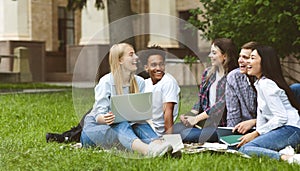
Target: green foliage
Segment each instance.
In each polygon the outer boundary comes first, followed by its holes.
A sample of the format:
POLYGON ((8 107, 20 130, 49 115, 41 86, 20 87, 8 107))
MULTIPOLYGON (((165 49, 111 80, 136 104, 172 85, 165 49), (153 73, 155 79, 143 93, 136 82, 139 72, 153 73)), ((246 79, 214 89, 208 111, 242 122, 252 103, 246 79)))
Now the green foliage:
POLYGON ((186 55, 188 56, 185 56, 183 60, 184 60, 184 63, 189 65, 190 71, 192 67, 193 62, 194 63, 197 62, 198 58, 196 56, 192 56, 186 55))
POLYGON ((299 55, 300 45, 300 0, 286 0, 282 1, 276 0, 213 0, 215 1, 207 0, 199 0, 203 3, 204 9, 202 10, 199 8, 189 11, 194 15, 190 18, 189 22, 200 29, 205 34, 201 35, 210 40, 220 37, 232 38, 239 47, 249 41, 256 41, 261 43, 270 45, 276 48, 281 57, 291 54, 299 55), (194 18, 198 15, 202 18, 201 21, 194 18))
MULTIPOLYGON (((189 70, 192 71, 192 65, 196 63, 199 59, 195 56, 186 55, 183 60, 184 60, 184 63, 189 65, 189 70)), ((198 74, 196 71, 195 75, 196 81, 199 86, 198 74)))
MULTIPOLYGON (((0 126, 0 170, 36 170, 40 171, 45 170, 49 171, 66 170, 188 170, 247 170, 251 171, 262 170, 266 171, 270 170, 299 170, 299 166, 273 160, 266 158, 261 159, 257 158, 248 159, 237 156, 238 155, 211 153, 208 152, 196 154, 183 154, 182 159, 176 159, 167 157, 148 159, 131 159, 122 157, 113 153, 99 151, 99 149, 77 149, 71 148, 69 144, 46 143, 45 136, 45 132, 63 132, 76 125, 80 119, 75 113, 73 107, 72 92, 68 92, 37 94, 21 94, 1 95, 0 98, 0 126)), ((185 112, 189 110, 197 98, 197 88, 186 87, 182 87, 182 104, 181 112, 185 112)))

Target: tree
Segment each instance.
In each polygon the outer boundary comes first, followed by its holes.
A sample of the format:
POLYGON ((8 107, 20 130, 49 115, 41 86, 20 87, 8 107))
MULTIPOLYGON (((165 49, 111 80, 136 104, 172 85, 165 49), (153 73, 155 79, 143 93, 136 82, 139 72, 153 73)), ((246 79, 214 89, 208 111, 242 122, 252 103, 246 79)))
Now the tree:
MULTIPOLYGON (((123 37, 126 37, 126 35, 134 35, 133 32, 133 24, 131 20, 130 19, 132 18, 127 18, 127 20, 116 25, 112 24, 109 26, 110 38, 110 43, 112 44, 122 42, 126 42, 134 46, 135 47, 134 37, 127 38, 129 39, 122 40, 123 37), (122 25, 121 29, 120 25, 122 25)), ((120 19, 124 18, 133 14, 133 13, 131 9, 131 0, 107 0, 108 19, 109 23, 112 23, 117 20, 120 19)), ((72 9, 75 10, 77 9, 82 10, 86 5, 87 0, 68 0, 68 9, 72 9)), ((105 8, 103 0, 95 0, 95 6, 99 11, 99 9, 103 9, 105 8)))
POLYGON ((201 15, 201 21, 191 17, 189 21, 203 32, 203 35, 206 39, 211 40, 218 37, 223 37, 232 38, 239 47, 243 44, 251 40, 270 45, 276 48, 280 56, 284 57, 288 55, 295 55, 299 60, 300 40, 300 0, 287 0, 283 1, 273 0, 226 0, 228 1, 220 0, 200 0, 204 7, 203 11, 199 8, 190 11, 195 16, 201 15))

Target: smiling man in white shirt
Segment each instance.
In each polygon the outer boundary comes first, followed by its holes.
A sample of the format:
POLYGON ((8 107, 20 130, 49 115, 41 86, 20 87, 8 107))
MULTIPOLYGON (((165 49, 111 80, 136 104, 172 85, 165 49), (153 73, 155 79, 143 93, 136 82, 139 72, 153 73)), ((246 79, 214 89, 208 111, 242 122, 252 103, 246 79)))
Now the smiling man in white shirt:
POLYGON ((164 49, 159 46, 152 46, 146 50, 142 51, 139 55, 139 57, 144 65, 144 69, 149 75, 151 77, 145 80, 145 92, 153 92, 153 118, 152 120, 154 129, 158 135, 169 134, 173 133, 173 125, 177 117, 178 113, 178 108, 180 88, 177 82, 173 76, 165 72, 165 59, 166 53, 164 49))

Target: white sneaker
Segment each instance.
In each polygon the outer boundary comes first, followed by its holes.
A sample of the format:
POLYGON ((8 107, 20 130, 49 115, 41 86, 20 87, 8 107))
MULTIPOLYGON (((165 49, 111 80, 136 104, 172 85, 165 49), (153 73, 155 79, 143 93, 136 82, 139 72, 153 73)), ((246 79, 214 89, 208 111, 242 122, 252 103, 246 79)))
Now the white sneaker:
POLYGON ((294 155, 295 154, 295 150, 292 148, 294 147, 288 146, 278 152, 282 155, 294 155))
POLYGON ((300 154, 296 154, 294 155, 288 159, 288 163, 291 163, 289 164, 294 163, 295 163, 300 165, 300 154))
POLYGON ((149 144, 148 151, 148 156, 151 157, 158 157, 162 156, 168 152, 172 152, 173 149, 171 144, 170 144, 166 142, 164 142, 160 144, 152 142, 149 144))

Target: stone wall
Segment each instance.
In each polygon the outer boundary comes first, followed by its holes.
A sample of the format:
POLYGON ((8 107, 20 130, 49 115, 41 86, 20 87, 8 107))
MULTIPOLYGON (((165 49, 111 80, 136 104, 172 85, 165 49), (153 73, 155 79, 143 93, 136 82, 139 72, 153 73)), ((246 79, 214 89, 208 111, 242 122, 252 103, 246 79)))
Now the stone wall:
MULTIPOLYGON (((45 44, 44 42, 34 41, 0 41, 0 54, 3 55, 10 55, 14 54, 14 49, 18 47, 24 47, 28 48, 28 54, 30 70, 32 74, 32 80, 35 82, 41 82, 45 81, 45 44)), ((1 63, 2 66, 0 68, 8 68, 12 66, 13 64, 13 60, 8 61, 10 62, 5 63, 1 63)))
POLYGON ((282 67, 283 73, 289 85, 295 82, 300 82, 300 60, 293 56, 289 56, 281 60, 282 67))
POLYGON ((107 45, 90 45, 80 46, 76 45, 78 46, 68 46, 67 49, 67 73, 73 74, 73 81, 78 82, 94 82, 96 77, 96 73, 98 72, 98 67, 100 70, 100 74, 103 75, 109 72, 108 56, 109 50, 109 46, 107 45))
POLYGON ((177 81, 180 86, 184 86, 199 85, 202 73, 203 73, 205 66, 204 64, 198 61, 199 62, 194 63, 190 66, 189 64, 185 64, 183 60, 181 59, 167 59, 166 62, 166 72, 171 74, 177 81))
POLYGON ((52 50, 53 48, 52 41, 53 43, 54 37, 52 27, 54 23, 53 15, 52 13, 53 11, 52 0, 33 0, 35 1, 31 1, 31 10, 30 8, 31 17, 29 18, 31 25, 32 40, 46 41, 46 50, 52 50))
POLYGON ((200 7, 201 4, 199 0, 176 0, 176 7, 178 11, 185 11, 190 9, 194 9, 198 7, 200 7))
MULTIPOLYGON (((44 41, 45 41, 45 46, 47 51, 57 51, 59 46, 58 37, 58 7, 66 7, 67 3, 67 0, 33 0, 35 1, 31 1, 30 10, 30 16, 29 20, 31 29, 31 40, 44 41)), ((74 16, 75 24, 75 34, 75 44, 79 44, 79 43, 81 36, 81 13, 80 11, 76 11, 74 16)))

